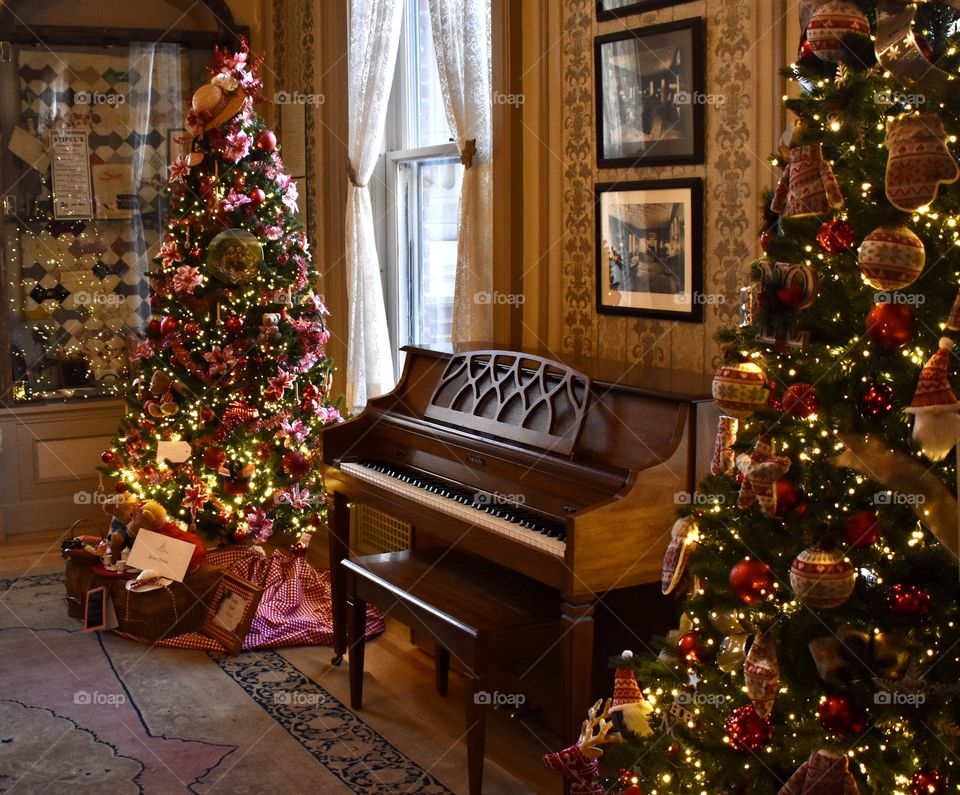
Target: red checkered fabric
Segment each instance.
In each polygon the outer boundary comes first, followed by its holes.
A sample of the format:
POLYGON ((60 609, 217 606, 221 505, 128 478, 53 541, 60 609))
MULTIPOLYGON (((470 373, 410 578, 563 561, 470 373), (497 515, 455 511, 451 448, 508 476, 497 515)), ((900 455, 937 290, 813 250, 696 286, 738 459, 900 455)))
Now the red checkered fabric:
MULTIPOLYGON (((274 550, 269 558, 246 546, 229 546, 212 550, 207 554, 206 563, 221 568, 263 588, 263 596, 243 645, 244 650, 303 645, 331 645, 333 637, 332 607, 329 571, 318 573, 303 556, 296 556, 281 550, 274 550)), ((156 646, 222 652, 223 648, 217 641, 195 632, 157 641, 156 646)), ((367 638, 385 631, 384 617, 375 607, 367 606, 367 638)), ((147 641, 118 630, 118 636, 141 642, 147 641)))

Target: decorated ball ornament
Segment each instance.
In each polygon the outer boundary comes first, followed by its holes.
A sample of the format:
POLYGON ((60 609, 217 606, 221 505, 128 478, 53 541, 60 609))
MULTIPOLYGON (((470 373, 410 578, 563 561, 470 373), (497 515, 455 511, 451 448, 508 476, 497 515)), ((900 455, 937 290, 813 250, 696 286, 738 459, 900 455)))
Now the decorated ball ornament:
POLYGON ((752 362, 741 362, 722 365, 716 372, 712 384, 712 394, 722 412, 733 417, 744 418, 766 405, 767 395, 766 378, 762 369, 752 362))
POLYGON ((800 602, 809 608, 822 609, 835 608, 845 603, 852 594, 855 586, 856 574, 850 561, 846 559, 842 551, 835 549, 825 549, 817 544, 802 551, 794 560, 791 566, 789 578, 791 586, 800 602))
POLYGON ((283 456, 282 462, 284 470, 292 477, 298 479, 309 473, 312 465, 310 459, 297 451, 290 451, 283 456))
POLYGON ((761 233, 760 240, 760 245, 763 251, 767 252, 771 246, 775 241, 777 237, 776 230, 772 228, 767 228, 761 233))
POLYGON ((211 469, 217 470, 226 462, 226 455, 225 451, 217 447, 210 447, 203 451, 203 461, 205 466, 211 469))
POLYGON ((852 698, 845 694, 832 694, 823 698, 819 706, 817 714, 818 719, 825 730, 834 735, 861 734, 866 728, 867 722, 863 714, 856 706, 852 698))
POLYGON ((947 780, 939 770, 931 768, 924 768, 915 772, 911 777, 909 784, 912 795, 940 795, 947 792, 947 780))
POLYGON ((775 500, 775 510, 773 515, 781 518, 792 512, 796 511, 801 507, 804 494, 802 489, 791 477, 781 477, 773 485, 775 500))
POLYGON ((831 220, 823 223, 817 233, 816 240, 823 250, 830 254, 838 254, 852 249, 856 239, 854 228, 846 220, 831 220))
POLYGON ((109 465, 113 464, 116 459, 115 453, 110 450, 106 450, 101 453, 101 459, 103 463, 109 465))
POLYGON ((297 557, 304 557, 307 553, 307 547, 300 541, 293 542, 290 547, 290 550, 293 555, 297 557))
POLYGON ((160 331, 162 335, 166 336, 176 332, 180 325, 180 323, 178 319, 171 316, 164 316, 160 322, 160 331))
POLYGON ((746 752, 754 752, 766 745, 772 739, 772 722, 769 717, 765 718, 759 716, 752 705, 745 705, 737 708, 729 715, 724 724, 724 729, 732 747, 739 751, 746 752))
POLYGON ((231 316, 226 318, 224 325, 227 333, 233 336, 238 336, 243 333, 244 325, 244 318, 240 316, 231 316))
POLYGON ((904 304, 890 303, 878 303, 870 311, 866 320, 866 332, 868 337, 876 346, 885 351, 891 351, 905 346, 913 339, 916 329, 916 319, 914 313, 910 307, 904 304))
POLYGON ((146 328, 146 333, 148 337, 157 338, 161 336, 161 320, 158 318, 151 318, 148 322, 146 328))
POLYGON ((266 200, 266 194, 261 188, 257 187, 250 191, 249 196, 251 202, 258 205, 263 204, 266 200))
POLYGON ((819 404, 815 388, 811 384, 799 382, 791 385, 785 390, 782 400, 783 410, 796 417, 806 419, 816 415, 819 410, 819 404))
POLYGON ((275 134, 270 130, 265 130, 257 137, 256 144, 257 148, 268 153, 273 152, 277 146, 277 139, 275 134))
POLYGON ((880 519, 874 511, 863 510, 850 515, 845 522, 845 540, 848 546, 855 549, 861 549, 869 547, 876 543, 880 537, 880 519))
POLYGON ((822 60, 835 63, 843 60, 847 53, 843 39, 848 34, 857 34, 869 37, 871 32, 869 20, 856 4, 848 0, 829 0, 817 8, 811 17, 806 30, 806 36, 812 53, 822 60))
POLYGON ((903 225, 883 225, 872 231, 865 237, 858 250, 858 264, 864 283, 878 290, 888 291, 902 289, 913 283, 921 273, 925 264, 925 250, 923 242, 911 229, 903 225))
POLYGON ((759 603, 766 595, 772 591, 774 580, 772 572, 769 566, 761 561, 748 557, 733 566, 730 572, 729 581, 731 587, 738 597, 745 603, 751 605, 759 603))
POLYGON ((862 412, 872 417, 882 417, 894 409, 894 391, 889 385, 873 383, 867 384, 861 397, 860 404, 862 412))
POLYGON ((258 274, 263 263, 264 257, 262 243, 248 230, 234 228, 222 231, 213 238, 208 246, 205 263, 215 277, 229 285, 236 285, 248 282, 258 274))
POLYGON ((677 650, 681 658, 690 663, 699 663, 703 662, 703 651, 700 641, 700 633, 694 630, 681 635, 677 642, 677 650))
POLYGON ((891 587, 887 597, 889 609, 895 614, 903 617, 921 621, 929 616, 932 605, 932 597, 929 591, 919 585, 898 583, 891 587))

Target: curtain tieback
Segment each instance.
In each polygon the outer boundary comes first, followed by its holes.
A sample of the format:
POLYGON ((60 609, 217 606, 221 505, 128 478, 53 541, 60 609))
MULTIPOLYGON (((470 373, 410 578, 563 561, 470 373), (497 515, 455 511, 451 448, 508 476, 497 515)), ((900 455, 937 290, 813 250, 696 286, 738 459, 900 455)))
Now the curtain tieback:
POLYGON ((471 139, 466 139, 460 153, 460 160, 463 166, 468 170, 472 165, 477 147, 475 138, 471 139))
POLYGON ((361 184, 358 180, 356 172, 352 164, 348 162, 348 177, 351 183, 354 187, 359 188, 365 187, 365 184, 361 184))

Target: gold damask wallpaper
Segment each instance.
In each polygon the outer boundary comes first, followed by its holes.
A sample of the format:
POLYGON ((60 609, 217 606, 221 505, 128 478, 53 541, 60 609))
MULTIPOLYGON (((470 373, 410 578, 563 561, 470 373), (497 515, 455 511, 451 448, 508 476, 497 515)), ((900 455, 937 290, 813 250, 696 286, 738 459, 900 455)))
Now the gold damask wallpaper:
POLYGON ((772 12, 749 0, 705 0, 598 24, 595 0, 563 0, 562 70, 563 252, 559 291, 550 291, 562 304, 558 328, 549 333, 563 352, 707 373, 717 366, 718 348, 712 337, 719 328, 738 322, 737 289, 746 283, 750 263, 757 253, 756 235, 761 219, 761 190, 775 179, 768 157, 784 124, 777 101, 780 64, 772 62, 781 48, 783 14, 777 16, 777 7, 791 4, 774 2, 772 12), (694 16, 704 16, 707 30, 706 93, 723 96, 722 104, 707 106, 706 165, 613 169, 596 168, 593 39, 596 35, 694 16), (705 180, 704 291, 715 303, 705 305, 703 324, 598 315, 595 308, 595 235, 594 184, 604 182, 698 176, 705 180))

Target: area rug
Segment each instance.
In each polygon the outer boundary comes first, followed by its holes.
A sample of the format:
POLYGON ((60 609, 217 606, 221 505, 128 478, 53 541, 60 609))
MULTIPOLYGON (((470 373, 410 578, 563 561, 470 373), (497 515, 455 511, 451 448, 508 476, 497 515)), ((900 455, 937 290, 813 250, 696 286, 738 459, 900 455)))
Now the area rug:
POLYGON ((66 613, 62 575, 43 575, 0 581, 0 792, 5 793, 227 793, 417 793, 447 795, 452 791, 387 740, 277 651, 261 650, 225 657, 202 651, 139 646, 108 633, 87 634, 66 613))

